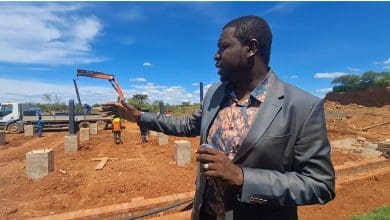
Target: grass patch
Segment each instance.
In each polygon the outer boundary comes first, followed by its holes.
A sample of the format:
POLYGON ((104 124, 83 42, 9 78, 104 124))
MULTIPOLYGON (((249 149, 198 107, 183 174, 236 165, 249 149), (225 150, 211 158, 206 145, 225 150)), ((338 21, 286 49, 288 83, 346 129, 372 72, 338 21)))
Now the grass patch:
POLYGON ((390 218, 390 206, 385 206, 380 208, 379 208, 372 211, 366 214, 352 217, 351 220, 389 220, 390 218))

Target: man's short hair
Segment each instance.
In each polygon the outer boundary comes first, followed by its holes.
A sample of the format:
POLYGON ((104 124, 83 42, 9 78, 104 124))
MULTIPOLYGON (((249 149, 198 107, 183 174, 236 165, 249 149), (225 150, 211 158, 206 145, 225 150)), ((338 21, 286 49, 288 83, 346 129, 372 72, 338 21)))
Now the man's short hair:
POLYGON ((268 66, 269 64, 271 48, 272 40, 272 33, 269 26, 265 20, 257 16, 244 16, 234 19, 226 24, 223 28, 224 29, 228 27, 236 27, 234 36, 243 44, 248 44, 251 39, 255 39, 259 42, 260 56, 263 60, 264 64, 268 66))

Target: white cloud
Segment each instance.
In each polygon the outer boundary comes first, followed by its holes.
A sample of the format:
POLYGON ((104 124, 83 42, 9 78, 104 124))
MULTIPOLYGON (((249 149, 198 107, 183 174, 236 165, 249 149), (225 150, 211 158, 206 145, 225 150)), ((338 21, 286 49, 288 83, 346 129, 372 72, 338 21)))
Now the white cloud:
POLYGON ((321 89, 316 89, 315 91, 316 95, 320 98, 324 98, 327 93, 332 91, 332 88, 323 88, 321 89))
POLYGON ((347 67, 348 70, 352 72, 360 72, 361 70, 362 69, 351 67, 347 67))
POLYGON ((199 98, 195 96, 191 93, 187 92, 184 87, 180 86, 170 86, 156 85, 153 83, 148 83, 145 85, 133 85, 133 86, 137 92, 137 94, 147 94, 148 98, 151 102, 161 100, 167 103, 174 104, 180 104, 183 102, 189 102, 193 103, 195 102, 199 102, 199 98))
POLYGON ((136 78, 130 78, 129 81, 132 82, 146 82, 148 81, 144 78, 140 77, 136 78))
MULTIPOLYGON (((60 97, 62 102, 68 103, 69 99, 74 99, 77 103, 77 99, 73 83, 69 82, 68 84, 57 84, 47 83, 35 80, 18 80, 14 79, 0 78, 0 84, 2 85, 0 88, 0 93, 1 95, 0 102, 37 102, 44 103, 43 94, 49 94, 60 97)), ((82 86, 78 85, 81 100, 92 104, 99 103, 109 102, 115 100, 117 96, 116 92, 109 86, 104 87, 94 86, 82 86)), ((129 92, 123 91, 127 94, 129 92)))
POLYGON ((297 6, 298 5, 290 2, 285 2, 283 3, 278 3, 269 9, 265 11, 262 15, 264 16, 270 14, 287 14, 293 12, 297 6))
POLYGON ((191 84, 193 85, 191 86, 199 86, 201 84, 196 82, 191 84))
POLYGON ((383 63, 387 65, 388 64, 390 64, 390 58, 389 58, 387 59, 386 59, 383 63))
POLYGON ((293 75, 289 78, 294 79, 298 78, 298 75, 293 75))
POLYGON ((316 89, 315 91, 318 93, 327 93, 332 91, 332 87, 328 88, 316 89))
POLYGON ((96 16, 86 15, 80 15, 81 4, 58 4, 46 3, 30 5, 28 4, 3 4, 0 8, 0 43, 0 61, 12 63, 37 64, 48 64, 52 65, 59 64, 86 64, 96 62, 102 62, 104 58, 94 56, 91 52, 91 45, 103 28, 102 24, 96 16))
MULTIPOLYGON (((61 100, 61 102, 68 103, 69 99, 73 99, 77 103, 77 99, 73 83, 71 81, 68 83, 48 83, 33 79, 27 79, 23 80, 4 78, 0 78, 0 103, 5 102, 35 102, 44 103, 43 94, 50 94, 53 96, 58 96, 61 100)), ((126 89, 122 88, 126 98, 130 98, 136 94, 147 94, 150 102, 161 100, 170 104, 180 104, 183 102, 199 103, 199 90, 187 91, 183 86, 173 86, 157 85, 151 82, 147 82, 146 84, 140 85, 131 85, 130 89, 126 89)), ((83 101, 91 104, 111 102, 116 100, 117 94, 113 88, 108 84, 101 86, 96 86, 82 85, 82 81, 78 82, 78 87, 82 103, 83 101)), ((204 86, 204 95, 205 95, 212 84, 209 84, 204 86)))
POLYGON ((349 73, 341 72, 329 72, 327 73, 316 73, 314 76, 314 77, 319 79, 326 78, 332 79, 340 76, 346 75, 349 73))
POLYGON ((145 67, 152 67, 153 66, 152 63, 148 62, 144 62, 143 65, 145 67))

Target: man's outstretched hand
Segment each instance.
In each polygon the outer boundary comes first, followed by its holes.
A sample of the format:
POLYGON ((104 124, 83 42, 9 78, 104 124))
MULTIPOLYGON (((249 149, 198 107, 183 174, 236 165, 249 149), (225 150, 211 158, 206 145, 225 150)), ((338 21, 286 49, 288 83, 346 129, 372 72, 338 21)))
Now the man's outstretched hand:
POLYGON ((119 101, 121 102, 112 102, 103 104, 102 108, 103 114, 107 116, 112 115, 118 115, 120 118, 128 120, 128 121, 138 123, 140 119, 141 114, 142 113, 133 106, 127 103, 123 100, 119 101))

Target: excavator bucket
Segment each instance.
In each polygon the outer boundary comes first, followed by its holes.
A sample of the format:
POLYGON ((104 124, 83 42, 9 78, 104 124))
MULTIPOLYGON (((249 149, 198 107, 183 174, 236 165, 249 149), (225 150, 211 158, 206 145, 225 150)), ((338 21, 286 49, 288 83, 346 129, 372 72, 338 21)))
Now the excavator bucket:
POLYGON ((101 79, 112 80, 114 79, 114 75, 104 73, 95 71, 91 71, 87 70, 77 69, 77 76, 84 76, 88 77, 101 79))

